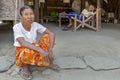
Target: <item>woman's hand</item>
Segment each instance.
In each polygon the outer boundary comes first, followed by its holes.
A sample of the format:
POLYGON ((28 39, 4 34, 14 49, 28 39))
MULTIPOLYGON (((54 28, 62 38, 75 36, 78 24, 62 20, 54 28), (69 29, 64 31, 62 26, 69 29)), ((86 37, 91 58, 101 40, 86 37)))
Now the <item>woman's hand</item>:
POLYGON ((48 52, 41 49, 39 51, 41 54, 43 58, 48 56, 50 54, 48 52))
POLYGON ((49 53, 49 52, 43 50, 43 52, 41 54, 43 58, 46 62, 50 62, 49 57, 48 59, 49 53))

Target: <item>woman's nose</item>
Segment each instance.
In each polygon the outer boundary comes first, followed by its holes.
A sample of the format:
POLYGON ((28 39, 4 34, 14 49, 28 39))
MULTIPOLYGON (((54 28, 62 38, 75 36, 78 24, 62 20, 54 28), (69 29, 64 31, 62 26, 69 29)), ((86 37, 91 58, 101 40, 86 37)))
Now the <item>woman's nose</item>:
POLYGON ((31 18, 33 16, 29 15, 28 14, 27 18, 31 18))

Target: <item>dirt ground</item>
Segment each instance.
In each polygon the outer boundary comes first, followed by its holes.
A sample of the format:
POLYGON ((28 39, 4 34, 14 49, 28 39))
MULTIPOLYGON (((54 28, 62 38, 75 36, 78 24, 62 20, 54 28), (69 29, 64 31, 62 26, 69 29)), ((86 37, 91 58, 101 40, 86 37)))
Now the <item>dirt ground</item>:
MULTIPOLYGON (((102 24, 102 28, 97 32, 94 31, 87 28, 81 28, 75 32, 73 32, 69 29, 68 31, 62 31, 62 29, 67 25, 63 25, 62 24, 62 28, 58 28, 58 24, 54 23, 43 24, 45 26, 56 34, 56 43, 57 43, 54 49, 54 52, 55 58, 64 57, 80 57, 91 56, 106 57, 110 56, 115 57, 120 57, 120 24, 108 24, 104 23, 102 24)), ((72 79, 77 80, 119 80, 120 76, 120 69, 109 70, 95 71, 89 67, 86 69, 64 69, 59 72, 57 72, 47 69, 46 70, 41 72, 42 71, 36 70, 32 72, 34 73, 32 73, 34 77, 33 80, 74 80, 72 79)), ((13 36, 12 27, 11 27, 5 25, 1 25, 0 28, 0 56, 7 55, 14 56, 15 54, 13 44, 13 36)), ((24 80, 19 77, 13 76, 9 76, 6 74, 7 72, 3 73, 0 73, 0 80, 24 80)), ((38 35, 39 35, 37 39, 38 41, 41 35, 39 33, 38 35)))

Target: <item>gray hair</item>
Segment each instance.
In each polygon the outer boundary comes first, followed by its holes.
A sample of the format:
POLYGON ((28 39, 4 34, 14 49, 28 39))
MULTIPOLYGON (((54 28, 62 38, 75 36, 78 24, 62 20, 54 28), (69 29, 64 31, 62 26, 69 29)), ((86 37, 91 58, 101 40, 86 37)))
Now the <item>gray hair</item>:
POLYGON ((30 6, 24 5, 26 6, 21 7, 20 11, 20 15, 22 15, 22 12, 26 9, 31 9, 33 12, 33 10, 30 6))

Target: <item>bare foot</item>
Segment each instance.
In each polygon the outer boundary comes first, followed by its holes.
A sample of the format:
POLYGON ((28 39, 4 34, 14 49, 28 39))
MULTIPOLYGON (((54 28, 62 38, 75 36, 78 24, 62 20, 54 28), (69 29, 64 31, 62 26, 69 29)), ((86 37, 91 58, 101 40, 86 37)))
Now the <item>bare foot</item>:
POLYGON ((54 70, 59 71, 60 71, 60 67, 58 65, 54 64, 50 64, 48 67, 54 70))

